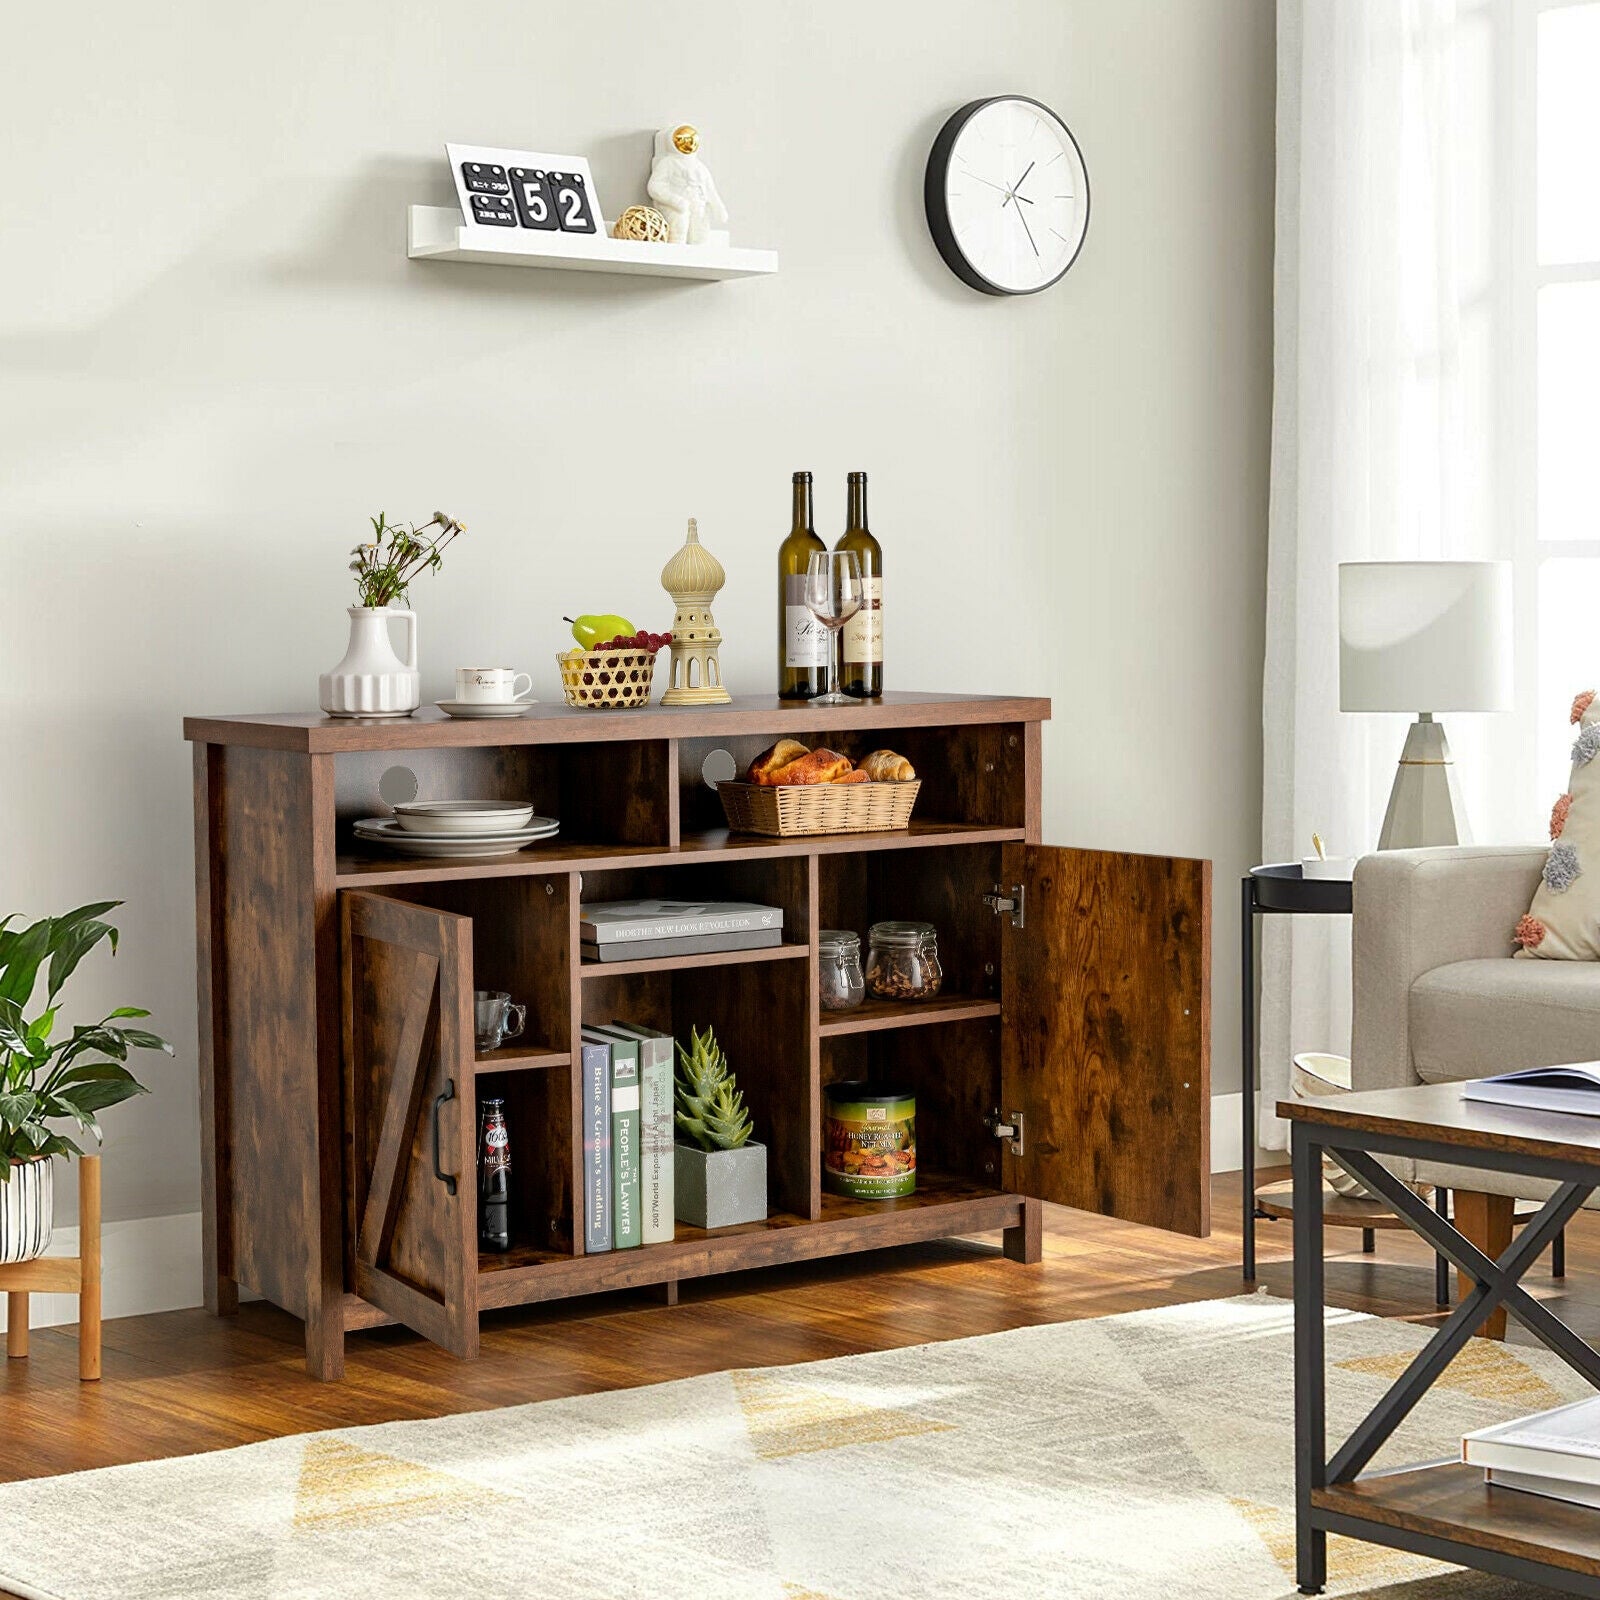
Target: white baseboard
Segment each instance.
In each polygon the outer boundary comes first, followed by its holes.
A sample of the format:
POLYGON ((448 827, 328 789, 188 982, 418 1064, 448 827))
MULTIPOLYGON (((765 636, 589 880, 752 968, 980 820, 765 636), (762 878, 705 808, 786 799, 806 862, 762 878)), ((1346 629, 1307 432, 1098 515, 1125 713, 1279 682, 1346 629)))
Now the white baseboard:
MULTIPOLYGON (((103 1279, 103 1316, 111 1318, 192 1307, 201 1304, 201 1218, 198 1212, 105 1224, 102 1243, 103 1279)), ((1240 1094, 1215 1095, 1211 1103, 1212 1172, 1237 1171, 1241 1166, 1240 1094)), ((78 1315, 76 1296, 36 1294, 31 1297, 30 1322, 34 1328, 76 1323, 78 1315)), ((72 1255, 77 1251, 77 1227, 57 1228, 49 1255, 72 1255)), ((4 1327, 4 1299, 0 1296, 0 1327, 4 1327)))
MULTIPOLYGON (((105 1223, 102 1236, 102 1291, 103 1317, 110 1318, 192 1307, 202 1303, 201 1216, 199 1212, 105 1223)), ((37 1328, 78 1322, 78 1297, 71 1295, 34 1294, 30 1298, 30 1325, 37 1328)), ((72 1256, 77 1250, 78 1230, 75 1226, 56 1228, 49 1254, 72 1256)), ((0 1298, 0 1326, 4 1321, 4 1303, 0 1298)))
MULTIPOLYGON (((1211 1169, 1213 1173, 1237 1171, 1242 1170, 1241 1092, 1215 1095, 1211 1103, 1211 1169)), ((1258 1147, 1256 1154, 1256 1165, 1287 1165, 1287 1153, 1263 1151, 1258 1147)))

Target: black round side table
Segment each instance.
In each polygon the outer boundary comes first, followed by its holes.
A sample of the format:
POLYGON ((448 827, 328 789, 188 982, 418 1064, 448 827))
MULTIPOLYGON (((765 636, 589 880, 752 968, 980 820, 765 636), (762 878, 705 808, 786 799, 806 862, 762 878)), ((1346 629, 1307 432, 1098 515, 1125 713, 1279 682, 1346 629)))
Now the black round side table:
POLYGON ((1256 1279, 1255 1223, 1260 1213, 1255 1195, 1256 1102, 1255 1082, 1257 1046, 1255 917, 1259 914, 1317 915, 1350 915, 1353 907, 1353 885, 1349 879, 1306 879, 1300 862, 1256 866, 1241 879, 1242 1187, 1243 1275, 1246 1280, 1256 1279))

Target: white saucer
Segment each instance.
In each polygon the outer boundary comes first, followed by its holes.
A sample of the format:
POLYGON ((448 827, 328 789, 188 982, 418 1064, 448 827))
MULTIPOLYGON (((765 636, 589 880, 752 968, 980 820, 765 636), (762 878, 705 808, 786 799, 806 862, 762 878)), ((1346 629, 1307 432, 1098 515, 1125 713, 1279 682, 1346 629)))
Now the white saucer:
POLYGON ((463 719, 519 717, 526 714, 528 710, 539 702, 531 699, 511 702, 466 702, 451 700, 436 702, 437 707, 450 716, 463 719))
POLYGON ((361 841, 380 845, 406 855, 422 857, 472 859, 516 853, 527 846, 555 837, 560 824, 548 818, 535 818, 536 826, 497 835, 455 835, 433 836, 405 830, 395 818, 371 818, 358 820, 354 826, 355 836, 361 841))
POLYGON ((409 831, 433 836, 489 834, 499 836, 533 829, 533 803, 527 802, 441 800, 398 803, 393 809, 402 826, 409 831))

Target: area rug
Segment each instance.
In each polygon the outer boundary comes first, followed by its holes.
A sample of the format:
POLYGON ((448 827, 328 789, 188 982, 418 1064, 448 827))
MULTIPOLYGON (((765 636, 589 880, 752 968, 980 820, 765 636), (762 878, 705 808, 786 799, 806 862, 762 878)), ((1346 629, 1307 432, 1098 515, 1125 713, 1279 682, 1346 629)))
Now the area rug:
MULTIPOLYGON (((733 1371, 651 1387, 450 1417, 297 1436, 232 1450, 0 1487, 0 1585, 32 1600, 389 1600, 509 1597, 676 1600, 975 1600, 979 1597, 1271 1600, 1293 1593, 1291 1309, 1259 1294, 788 1367, 733 1371)), ((1474 1340, 1380 1459, 1399 1463, 1452 1454, 1462 1431, 1582 1395, 1586 1388, 1546 1353, 1474 1340)), ((1328 1329, 1330 1432, 1352 1427, 1426 1337, 1409 1324, 1333 1312, 1328 1329)), ((1496 1600, 1531 1592, 1352 1541, 1331 1541, 1331 1592, 1411 1600, 1496 1600)))

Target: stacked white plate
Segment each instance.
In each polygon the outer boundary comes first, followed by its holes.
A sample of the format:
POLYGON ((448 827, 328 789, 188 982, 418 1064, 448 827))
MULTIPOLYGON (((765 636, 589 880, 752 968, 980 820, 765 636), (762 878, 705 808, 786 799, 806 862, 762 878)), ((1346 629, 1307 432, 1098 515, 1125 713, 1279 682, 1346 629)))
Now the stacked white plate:
POLYGON ((532 803, 484 801, 431 801, 405 803, 394 807, 394 817, 360 819, 353 825, 356 838, 409 856, 462 859, 477 859, 514 853, 535 842, 555 837, 559 829, 558 820, 534 815, 532 803))

